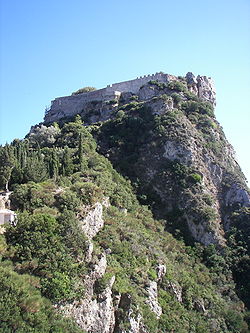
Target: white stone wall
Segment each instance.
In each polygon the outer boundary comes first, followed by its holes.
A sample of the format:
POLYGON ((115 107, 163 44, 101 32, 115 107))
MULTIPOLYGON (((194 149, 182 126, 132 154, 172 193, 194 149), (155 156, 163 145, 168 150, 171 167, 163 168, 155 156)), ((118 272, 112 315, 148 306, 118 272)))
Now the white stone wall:
POLYGON ((15 219, 16 214, 12 211, 7 209, 1 209, 0 212, 0 225, 4 224, 5 223, 13 223, 15 219))
POLYGON ((152 80, 157 80, 160 82, 168 82, 170 77, 173 78, 173 76, 166 74, 161 73, 157 73, 155 74, 149 75, 145 75, 141 77, 135 78, 137 79, 122 82, 113 84, 107 87, 107 90, 116 90, 122 92, 133 92, 131 93, 137 94, 141 86, 145 85, 147 83, 152 80))

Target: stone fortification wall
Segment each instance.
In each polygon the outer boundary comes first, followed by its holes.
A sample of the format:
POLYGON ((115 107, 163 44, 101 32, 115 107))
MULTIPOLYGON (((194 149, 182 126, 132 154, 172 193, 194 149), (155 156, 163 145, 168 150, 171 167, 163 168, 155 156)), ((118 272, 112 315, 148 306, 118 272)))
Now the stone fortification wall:
MULTIPOLYGON (((105 110, 105 103, 114 99, 118 100, 122 92, 123 93, 129 92, 137 95, 141 87, 152 80, 156 80, 160 82, 167 82, 179 80, 176 76, 162 73, 157 73, 155 74, 142 76, 135 79, 109 85, 105 88, 85 93, 57 98, 52 101, 50 109, 45 113, 44 123, 51 123, 58 120, 71 117, 77 114, 84 114, 85 110, 89 110, 93 109, 93 105, 90 103, 99 102, 103 105, 101 106, 99 105, 102 112, 103 106, 105 110)), ((199 76, 195 77, 192 73, 187 73, 185 79, 189 90, 196 94, 199 98, 210 101, 214 105, 216 104, 215 91, 211 78, 204 76, 199 76)))
POLYGON ((126 81, 109 85, 105 88, 81 94, 62 97, 57 98, 51 102, 51 107, 46 114, 44 119, 44 123, 50 123, 58 120, 63 118, 70 117, 77 114, 82 112, 87 103, 95 101, 108 101, 116 98, 123 92, 130 92, 134 94, 137 94, 141 86, 147 83, 151 80, 157 80, 160 82, 167 82, 176 79, 175 76, 162 73, 157 73, 155 74, 142 76, 133 80, 126 81))
POLYGON ((45 123, 53 122, 63 118, 70 117, 81 112, 86 104, 93 101, 100 101, 111 100, 117 97, 117 93, 112 90, 107 90, 107 88, 80 94, 56 98, 56 99, 52 101, 51 106, 49 110, 46 114, 44 120, 45 123))
POLYGON ((149 81, 153 80, 157 80, 160 82, 168 82, 172 80, 177 79, 175 76, 167 74, 161 73, 157 73, 155 74, 150 75, 146 75, 139 77, 135 78, 137 79, 122 82, 113 84, 109 86, 107 86, 106 90, 113 90, 123 92, 131 92, 135 94, 137 94, 141 86, 146 85, 149 81))

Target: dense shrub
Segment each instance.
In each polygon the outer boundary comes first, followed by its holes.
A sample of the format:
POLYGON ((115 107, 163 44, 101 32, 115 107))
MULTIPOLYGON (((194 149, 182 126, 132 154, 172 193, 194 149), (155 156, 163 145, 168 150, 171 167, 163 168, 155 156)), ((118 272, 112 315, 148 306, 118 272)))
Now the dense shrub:
POLYGON ((72 95, 76 95, 88 92, 94 91, 97 89, 94 87, 87 86, 82 88, 81 88, 76 91, 72 93, 72 95))
POLYGON ((173 90, 179 92, 185 92, 187 90, 187 86, 182 82, 178 81, 172 81, 168 83, 167 88, 171 90, 173 90))
POLYGON ((6 332, 45 333, 58 333, 62 332, 69 333, 78 333, 83 332, 69 319, 64 319, 58 314, 54 310, 49 300, 42 297, 40 292, 37 287, 39 287, 39 280, 29 275, 25 274, 20 275, 13 271, 13 268, 5 263, 0 263, 0 290, 1 298, 0 302, 1 324, 1 331, 6 332))

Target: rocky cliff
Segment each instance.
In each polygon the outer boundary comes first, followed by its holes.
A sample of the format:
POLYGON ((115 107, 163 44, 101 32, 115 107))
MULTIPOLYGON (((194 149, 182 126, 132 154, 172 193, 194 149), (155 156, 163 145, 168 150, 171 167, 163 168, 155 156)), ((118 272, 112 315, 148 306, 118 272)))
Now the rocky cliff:
POLYGON ((148 196, 147 203, 153 204, 156 216, 169 219, 180 220, 180 229, 189 230, 194 239, 206 245, 213 243, 223 245, 225 241, 224 233, 230 223, 231 208, 249 207, 250 203, 249 193, 244 177, 236 160, 233 148, 227 141, 220 125, 216 120, 214 113, 215 99, 215 91, 209 78, 198 76, 196 79, 192 73, 188 73, 185 78, 167 84, 156 81, 150 81, 139 89, 138 95, 121 94, 120 103, 116 108, 116 117, 100 126, 98 135, 101 152, 110 158, 117 167, 134 181, 141 195, 148 196))
POLYGON ((250 197, 244 176, 235 158, 233 149, 226 139, 222 129, 215 116, 215 92, 211 79, 204 76, 195 77, 191 72, 182 78, 157 72, 155 75, 117 84, 98 91, 57 99, 45 119, 45 123, 33 127, 24 140, 15 140, 10 146, 0 147, 0 157, 4 156, 9 173, 3 173, 0 179, 9 182, 12 193, 10 197, 12 208, 19 211, 17 225, 6 225, 6 231, 0 240, 0 280, 4 287, 0 292, 5 304, 16 304, 8 309, 1 307, 6 332, 22 331, 32 332, 33 327, 42 332, 132 333, 199 332, 247 332, 250 284, 248 279, 250 263, 250 197), (8 294, 10 288, 18 292, 8 294), (19 281, 25 281, 23 289, 19 281), (59 315, 69 319, 63 321, 59 315))

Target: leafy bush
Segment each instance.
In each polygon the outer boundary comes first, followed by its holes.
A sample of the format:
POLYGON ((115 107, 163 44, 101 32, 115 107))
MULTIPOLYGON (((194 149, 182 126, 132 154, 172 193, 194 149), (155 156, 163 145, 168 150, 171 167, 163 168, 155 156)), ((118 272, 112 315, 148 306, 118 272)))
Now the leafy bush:
POLYGON ((115 99, 114 99, 107 101, 106 104, 109 105, 114 105, 118 103, 119 102, 115 99))
MULTIPOLYGON (((70 242, 66 237, 67 233, 62 233, 63 230, 55 217, 43 214, 35 214, 31 215, 27 213, 18 214, 18 224, 15 226, 7 226, 5 236, 8 244, 13 250, 12 260, 20 272, 30 273, 41 278, 42 293, 54 301, 64 300, 69 298, 76 297, 77 293, 75 282, 77 274, 82 269, 80 264, 76 264, 74 256, 72 254, 72 246, 70 242), (59 274, 63 278, 61 284, 58 279, 59 274)), ((82 242, 84 245, 84 237, 82 237, 82 242)))
POLYGON ((54 197, 50 187, 46 186, 49 183, 37 184, 33 182, 21 185, 17 185, 11 196, 12 205, 13 205, 15 209, 19 209, 32 211, 35 209, 46 206, 51 206, 54 202, 54 197))
POLYGON ((72 95, 76 95, 88 92, 94 91, 97 89, 94 87, 87 86, 82 88, 81 88, 76 91, 72 93, 72 95))
POLYGON ((189 178, 191 182, 196 183, 201 183, 202 181, 202 176, 200 174, 196 173, 193 173, 189 175, 189 178))
POLYGON ((187 86, 183 83, 179 81, 172 81, 168 83, 167 86, 168 89, 177 91, 178 92, 185 92, 187 90, 187 86))
POLYGON ((148 82, 149 85, 153 85, 157 87, 158 89, 163 90, 167 88, 168 86, 167 84, 163 82, 159 82, 158 80, 152 80, 148 82))
POLYGON ((60 130, 59 126, 55 123, 53 125, 46 127, 48 126, 43 125, 35 127, 32 129, 28 136, 29 139, 32 144, 39 144, 40 147, 43 147, 49 145, 49 146, 55 143, 60 134, 60 130))
POLYGON ((198 113, 207 115, 210 117, 214 117, 214 110, 212 105, 210 102, 198 101, 191 100, 183 102, 182 101, 181 108, 188 116, 191 113, 198 113))
POLYGON ((179 104, 182 100, 182 97, 177 93, 172 93, 171 96, 175 104, 179 104))
POLYGON ((34 332, 44 332, 53 333, 57 332, 74 333, 78 333, 83 332, 69 319, 64 319, 58 314, 54 310, 49 300, 42 297, 40 292, 37 287, 39 287, 39 281, 35 278, 29 275, 25 274, 20 275, 13 271, 13 268, 5 263, 0 263, 0 290, 1 298, 0 302, 1 324, 1 332, 25 332, 29 333, 34 332))

